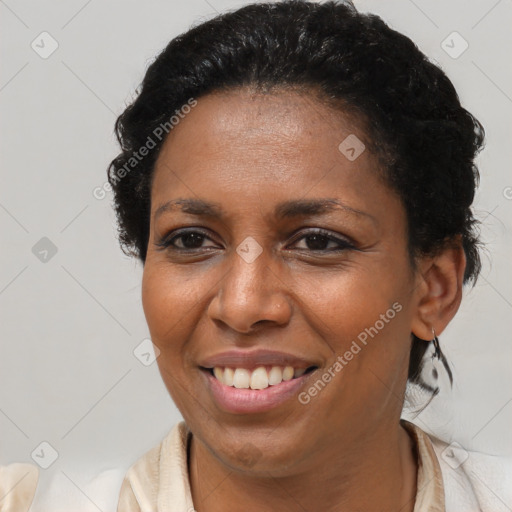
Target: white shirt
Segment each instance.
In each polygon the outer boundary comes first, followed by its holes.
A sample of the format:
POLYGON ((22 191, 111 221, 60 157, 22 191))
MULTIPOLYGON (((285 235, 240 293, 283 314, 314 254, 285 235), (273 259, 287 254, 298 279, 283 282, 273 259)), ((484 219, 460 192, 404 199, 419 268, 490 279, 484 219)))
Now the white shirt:
MULTIPOLYGON (((454 444, 450 445, 428 435, 417 426, 405 420, 401 420, 402 425, 406 428, 415 444, 418 458, 417 491, 414 512, 503 512, 512 510, 512 461, 473 452, 468 452, 454 444)), ((122 483, 117 512, 194 512, 188 473, 187 453, 192 433, 183 421, 174 426, 162 442, 144 455, 128 470, 122 483)))
MULTIPOLYGON (((95 512, 99 509, 105 512, 113 511, 117 507, 118 512, 194 512, 188 473, 187 453, 192 433, 183 421, 174 426, 162 441, 133 464, 123 477, 124 470, 116 468, 105 471, 88 481, 86 486, 76 489, 64 477, 52 479, 50 489, 38 484, 38 468, 31 464, 12 464, 0 467, 0 512, 56 512, 95 512)), ((402 420, 402 425, 406 428, 414 442, 418 459, 417 489, 414 512, 512 512, 512 460, 474 452, 468 452, 455 443, 450 445, 424 432, 414 424, 402 420)))

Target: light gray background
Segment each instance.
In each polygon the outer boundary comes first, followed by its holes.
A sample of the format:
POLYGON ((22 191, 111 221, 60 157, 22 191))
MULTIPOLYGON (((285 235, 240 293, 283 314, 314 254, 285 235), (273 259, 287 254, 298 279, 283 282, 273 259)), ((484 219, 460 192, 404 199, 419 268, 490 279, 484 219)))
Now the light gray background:
MULTIPOLYGON (((57 478, 78 503, 104 510, 100 497, 83 493, 91 476, 116 467, 120 474, 143 453, 156 444, 181 417, 165 390, 155 363, 146 368, 132 352, 148 335, 140 299, 141 264, 122 255, 118 245, 110 193, 102 200, 95 199, 92 190, 105 184, 107 163, 119 152, 112 133, 115 120, 130 100, 150 61, 171 38, 219 12, 249 3, 226 0, 175 0, 142 2, 123 0, 24 1, 0 0, 0 35, 2 47, 0 82, 2 181, 0 192, 0 220, 2 228, 0 291, 1 325, 0 386, 0 463, 34 462, 30 454, 45 440, 58 452, 58 460, 40 474, 42 486, 57 478), (60 47, 45 60, 30 47, 44 30, 50 33, 60 47), (42 237, 50 238, 58 253, 42 263, 31 250, 42 237)), ((512 6, 510 0, 428 2, 424 0, 355 0, 359 9, 381 15, 391 26, 411 37, 452 78, 464 105, 484 124, 487 134, 486 148, 478 159, 482 178, 476 202, 477 217, 483 221, 482 236, 487 246, 481 278, 475 289, 466 291, 461 310, 440 339, 454 370, 454 391, 437 398, 416 420, 422 428, 474 450, 512 455, 510 428, 512 416, 511 355, 512 273, 510 268, 512 203, 511 149, 512 75, 510 64, 512 6), (455 30, 470 44, 467 50, 455 60, 440 45, 455 30)))

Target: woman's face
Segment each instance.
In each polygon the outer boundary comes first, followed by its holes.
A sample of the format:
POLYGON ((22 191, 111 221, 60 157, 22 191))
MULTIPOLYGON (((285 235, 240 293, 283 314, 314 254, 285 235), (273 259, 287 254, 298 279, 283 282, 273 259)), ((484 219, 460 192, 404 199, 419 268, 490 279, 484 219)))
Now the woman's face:
POLYGON ((417 279, 411 269, 407 248, 405 211, 397 195, 377 177, 377 159, 361 145, 366 136, 351 120, 308 97, 289 92, 262 95, 240 90, 206 95, 171 131, 158 158, 152 186, 150 236, 143 278, 143 306, 153 342, 159 349, 158 365, 165 384, 193 434, 220 461, 238 470, 287 474, 304 467, 319 453, 329 452, 333 446, 353 446, 398 422, 407 375, 412 320, 417 307, 417 279), (176 199, 213 204, 209 208, 196 203, 171 205, 176 199), (240 388, 221 383, 210 368, 218 366, 217 375, 240 388), (314 207, 317 201, 328 201, 332 208, 314 207), (282 371, 287 365, 298 371, 288 380, 290 369, 282 371))

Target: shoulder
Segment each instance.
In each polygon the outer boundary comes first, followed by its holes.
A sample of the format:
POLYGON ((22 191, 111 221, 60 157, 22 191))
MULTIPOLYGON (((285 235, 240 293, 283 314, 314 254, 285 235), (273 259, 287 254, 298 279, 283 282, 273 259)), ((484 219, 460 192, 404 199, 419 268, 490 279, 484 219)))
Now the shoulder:
POLYGON ((7 511, 15 510, 19 512, 28 512, 35 495, 39 477, 39 472, 36 466, 26 463, 12 463, 5 466, 0 466, 0 511, 7 511))
POLYGON ((117 512, 133 512, 163 510, 162 503, 177 505, 177 502, 188 502, 190 493, 189 488, 187 461, 187 450, 190 432, 183 421, 176 424, 162 441, 146 453, 131 466, 124 477, 120 491, 117 512))
POLYGON ((156 509, 157 504, 159 476, 159 465, 162 442, 145 454, 134 464, 129 469, 123 479, 120 490, 117 512, 138 512, 142 510, 151 510, 156 509))
POLYGON ((448 443, 439 439, 432 435, 428 435, 442 471, 446 508, 446 512, 456 512, 463 510, 470 512, 494 512, 510 510, 512 506, 512 458, 491 455, 466 449, 457 442, 448 443))

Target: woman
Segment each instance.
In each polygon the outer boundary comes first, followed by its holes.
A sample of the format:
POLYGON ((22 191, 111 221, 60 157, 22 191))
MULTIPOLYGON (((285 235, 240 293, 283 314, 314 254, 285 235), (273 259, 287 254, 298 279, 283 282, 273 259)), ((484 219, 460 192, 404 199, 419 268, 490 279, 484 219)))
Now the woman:
POLYGON ((285 1, 274 4, 254 4, 205 22, 171 41, 148 69, 138 97, 118 119, 116 127, 122 151, 108 169, 114 193, 123 249, 143 261, 142 301, 163 381, 185 420, 128 471, 121 490, 118 511, 323 510, 405 511, 496 510, 463 464, 447 464, 441 455, 446 446, 401 417, 408 380, 435 395, 440 379, 452 376, 437 339, 460 308, 463 284, 477 281, 480 265, 472 206, 478 175, 473 159, 483 144, 483 126, 461 106, 451 81, 406 37, 394 31, 376 16, 359 14, 350 4, 285 1))

